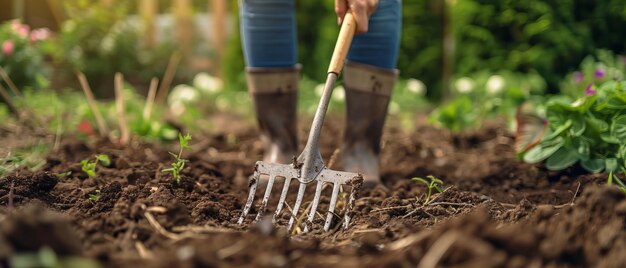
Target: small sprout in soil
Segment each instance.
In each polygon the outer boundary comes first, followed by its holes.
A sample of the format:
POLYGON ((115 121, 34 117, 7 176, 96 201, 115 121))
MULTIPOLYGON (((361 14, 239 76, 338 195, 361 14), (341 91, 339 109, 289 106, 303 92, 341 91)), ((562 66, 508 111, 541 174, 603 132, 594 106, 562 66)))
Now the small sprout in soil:
POLYGON ((426 176, 430 181, 430 182, 425 179, 417 177, 411 179, 415 181, 425 184, 428 188, 426 199, 425 198, 424 205, 425 205, 429 203, 432 194, 432 190, 434 189, 438 191, 439 193, 443 192, 443 181, 431 175, 426 176))
POLYGON ((179 184, 181 179, 180 174, 185 165, 188 160, 181 158, 183 150, 186 149, 190 150, 192 149, 189 145, 189 141, 192 139, 190 134, 183 136, 179 132, 179 139, 180 149, 178 154, 176 154, 169 152, 174 158, 176 160, 171 164, 171 168, 163 169, 162 172, 171 172, 176 184, 179 184))
POLYGON ((613 185, 614 181, 616 185, 625 195, 626 193, 626 185, 616 176, 618 175, 614 175, 612 171, 609 174, 607 182, 608 185, 613 185))
POLYGON ((108 167, 111 163, 110 159, 107 155, 103 154, 99 154, 95 156, 95 160, 93 162, 87 159, 82 160, 81 163, 82 167, 80 168, 90 177, 95 177, 96 175, 96 167, 99 162, 102 166, 108 167))
POLYGON ((99 200, 101 192, 100 190, 95 190, 95 193, 91 193, 87 195, 90 197, 88 197, 91 201, 96 202, 99 200))
POLYGON ((62 179, 68 177, 73 172, 69 171, 66 171, 68 172, 64 172, 56 173, 54 174, 57 179, 62 179))

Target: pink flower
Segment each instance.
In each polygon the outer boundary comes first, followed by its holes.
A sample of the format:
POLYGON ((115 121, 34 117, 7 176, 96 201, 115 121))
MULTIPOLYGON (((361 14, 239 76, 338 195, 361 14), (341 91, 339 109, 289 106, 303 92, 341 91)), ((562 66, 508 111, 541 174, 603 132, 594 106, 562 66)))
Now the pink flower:
POLYGON ((17 33, 21 26, 22 25, 19 20, 15 19, 10 21, 12 31, 16 33, 17 33))
POLYGON ((605 71, 602 69, 596 69, 594 73, 596 79, 602 79, 605 75, 605 71))
POLYGON ((2 51, 5 56, 10 56, 13 54, 14 50, 14 44, 12 40, 7 40, 3 42, 2 47, 2 51))
POLYGON ((592 83, 591 83, 586 87, 585 94, 587 96, 595 95, 596 94, 596 90, 592 83))
POLYGON ((32 43, 39 41, 48 39, 51 35, 51 33, 49 29, 47 28, 40 28, 38 29, 34 29, 30 34, 30 39, 32 43))
POLYGON ((580 84, 584 79, 584 74, 581 72, 578 71, 574 73, 574 81, 578 84, 580 84))
POLYGON ((18 35, 22 38, 27 38, 29 34, 30 29, 28 25, 26 25, 22 24, 19 28, 17 32, 18 35))

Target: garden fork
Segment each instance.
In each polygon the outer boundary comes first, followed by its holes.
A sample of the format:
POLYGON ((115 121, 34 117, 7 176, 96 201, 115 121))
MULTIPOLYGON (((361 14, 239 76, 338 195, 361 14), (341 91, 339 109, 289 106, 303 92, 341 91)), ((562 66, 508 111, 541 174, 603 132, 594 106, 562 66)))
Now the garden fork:
POLYGON ((307 232, 315 216, 319 203, 323 185, 328 182, 333 185, 329 207, 323 230, 328 231, 335 215, 334 211, 342 184, 351 186, 351 191, 343 221, 343 229, 348 228, 356 198, 363 181, 361 174, 331 170, 326 167, 320 153, 319 146, 320 133, 335 83, 341 71, 356 29, 356 21, 351 13, 346 13, 331 60, 323 93, 313 121, 307 142, 304 149, 297 159, 295 157, 292 164, 279 164, 260 161, 256 162, 254 174, 250 179, 248 200, 238 221, 239 225, 243 223, 252 206, 261 175, 269 176, 262 202, 254 221, 257 221, 263 217, 269 200, 275 179, 280 176, 285 179, 283 189, 273 218, 274 222, 282 211, 292 179, 297 179, 300 183, 296 199, 287 228, 291 230, 296 220, 304 195, 307 185, 315 181, 317 182, 313 202, 310 209, 304 231, 307 232))

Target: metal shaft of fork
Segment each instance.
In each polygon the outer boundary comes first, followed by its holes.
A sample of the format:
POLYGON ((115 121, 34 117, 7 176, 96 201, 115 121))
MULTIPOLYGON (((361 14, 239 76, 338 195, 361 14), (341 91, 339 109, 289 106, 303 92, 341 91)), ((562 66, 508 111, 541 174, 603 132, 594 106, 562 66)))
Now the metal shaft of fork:
POLYGON ((308 139, 304 149, 298 159, 298 163, 302 163, 302 167, 300 175, 298 179, 301 183, 309 183, 314 180, 324 167, 324 163, 319 150, 319 143, 320 133, 334 87, 336 81, 338 77, 338 73, 330 72, 329 71, 323 92, 311 126, 308 139))

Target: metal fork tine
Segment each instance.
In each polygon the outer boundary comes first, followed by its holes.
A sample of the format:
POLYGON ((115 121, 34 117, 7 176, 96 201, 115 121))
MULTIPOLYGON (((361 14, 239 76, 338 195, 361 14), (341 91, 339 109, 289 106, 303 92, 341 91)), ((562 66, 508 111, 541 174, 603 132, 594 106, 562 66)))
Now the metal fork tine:
POLYGON ((347 208, 346 212, 344 216, 344 221, 343 228, 346 229, 348 228, 351 218, 352 218, 355 205, 361 186, 362 188, 363 179, 361 175, 358 176, 350 180, 349 184, 352 188, 347 206, 347 208))
POLYGON ((263 215, 265 214, 265 210, 268 203, 276 176, 275 174, 270 174, 270 176, 262 202, 261 207, 260 205, 259 211, 255 219, 255 221, 256 221, 260 220, 263 215))
POLYGON ((291 230, 295 222, 300 206, 301 206, 307 184, 300 184, 295 204, 294 203, 293 213, 289 221, 287 230, 291 230))
POLYGON ((253 202, 258 184, 259 178, 260 176, 258 172, 259 171, 255 171, 251 179, 249 189, 250 187, 248 198, 243 210, 242 214, 238 220, 238 224, 242 224, 245 218, 248 214, 253 202))
MULTIPOLYGON (((322 187, 324 182, 320 181, 318 181, 313 202, 312 205, 307 221, 309 223, 312 223, 313 220, 319 204, 320 196, 322 191, 322 187)), ((305 233, 309 231, 308 228, 308 223, 304 230, 305 233)))
POLYGON ((289 178, 285 177, 284 185, 283 188, 276 211, 273 218, 273 220, 274 222, 281 212, 284 205, 285 200, 287 196, 287 193, 289 189, 291 180, 293 178, 289 178))
POLYGON ((327 231, 329 230, 334 214, 334 211, 339 193, 340 188, 340 184, 338 183, 334 183, 333 188, 332 194, 329 207, 327 217, 324 226, 324 230, 327 231))

